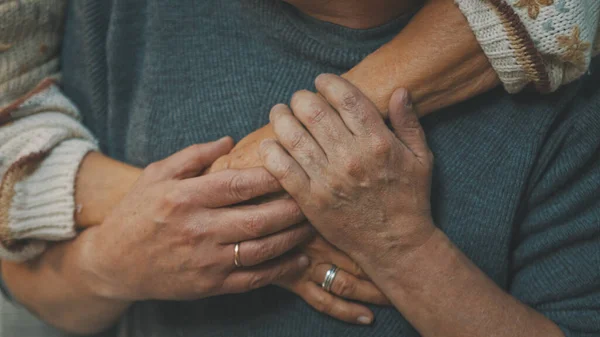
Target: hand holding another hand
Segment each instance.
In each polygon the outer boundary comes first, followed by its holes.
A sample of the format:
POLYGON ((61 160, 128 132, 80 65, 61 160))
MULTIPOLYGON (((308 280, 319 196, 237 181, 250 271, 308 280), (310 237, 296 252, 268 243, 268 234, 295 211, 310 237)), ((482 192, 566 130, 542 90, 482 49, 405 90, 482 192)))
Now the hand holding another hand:
POLYGON ((212 143, 192 146, 146 168, 131 190, 101 225, 86 230, 87 247, 81 257, 87 269, 83 272, 89 286, 101 297, 132 301, 152 299, 188 300, 228 293, 244 292, 267 285, 304 270, 309 262, 305 256, 291 255, 278 258, 312 236, 310 225, 300 224, 304 219, 296 203, 289 198, 271 201, 260 205, 238 205, 243 202, 281 189, 279 183, 263 168, 244 170, 228 170, 200 177, 196 176, 217 158, 229 152, 232 146, 231 138, 212 143), (234 266, 234 246, 240 242, 240 261, 244 268, 234 266))
MULTIPOLYGON (((318 311, 344 321, 355 324, 370 324, 374 319, 373 314, 366 306, 352 301, 382 305, 390 305, 389 301, 381 292, 368 278, 361 269, 350 257, 333 246, 319 235, 299 247, 300 252, 310 258, 310 265, 305 271, 277 280, 276 284, 295 293, 318 311), (330 292, 326 291, 321 285, 327 272, 334 264, 340 268, 330 292)), ((275 137, 273 129, 270 124, 249 135, 239 142, 230 153, 217 159, 204 174, 213 173, 232 168, 237 169, 252 167, 262 167, 263 164, 259 154, 259 147, 262 140, 275 137)))
POLYGON ((275 106, 271 112, 271 119, 278 141, 270 140, 262 142, 261 149, 264 165, 299 204, 303 212, 313 225, 326 239, 351 257, 372 277, 370 272, 393 265, 399 255, 420 247, 435 231, 430 212, 430 186, 433 158, 425 140, 425 135, 413 110, 407 90, 399 90, 393 95, 390 105, 390 120, 394 131, 390 131, 374 105, 357 89, 345 80, 333 75, 320 75, 316 81, 316 87, 323 98, 306 90, 296 93, 291 102, 291 109, 284 105, 275 106))

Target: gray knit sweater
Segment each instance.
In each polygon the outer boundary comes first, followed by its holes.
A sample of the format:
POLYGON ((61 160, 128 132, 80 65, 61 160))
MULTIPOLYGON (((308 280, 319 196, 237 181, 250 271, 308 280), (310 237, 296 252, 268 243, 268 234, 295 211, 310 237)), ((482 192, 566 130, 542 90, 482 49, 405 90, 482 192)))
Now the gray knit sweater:
MULTIPOLYGON (((76 235, 73 213, 83 207, 74 203, 74 180, 83 157, 89 151, 97 149, 93 136, 78 121, 78 109, 57 88, 59 49, 67 0, 6 0, 0 2, 0 258, 18 261, 30 259, 42 253, 49 241, 70 239, 76 235)), ((500 0, 455 0, 467 19, 481 46, 508 92, 516 92, 528 84, 533 84, 540 92, 552 91, 562 84, 570 83, 586 72, 590 57, 600 52, 600 2, 593 0, 521 0, 510 4, 500 0)), ((110 1, 102 4, 107 8, 111 5, 110 1)))
MULTIPOLYGON (((289 9, 268 8, 270 2, 262 2, 257 13, 240 8, 239 1, 166 4, 155 1, 82 1, 70 13, 66 90, 84 109, 87 124, 96 127, 106 149, 115 156, 140 164, 175 150, 177 146, 227 133, 240 137, 265 121, 270 102, 285 101, 292 90, 311 86, 312 75, 322 71, 342 72, 401 27, 401 20, 377 30, 358 32, 320 24, 289 9), (153 156, 153 145, 159 145, 159 153, 153 156), (120 103, 142 108, 121 108, 120 103)), ((437 223, 496 282, 517 297, 557 322, 569 336, 598 336, 598 294, 598 205, 593 196, 598 187, 597 141, 591 136, 598 133, 598 97, 572 87, 553 97, 550 105, 535 100, 513 102, 497 92, 446 111, 451 116, 430 117, 426 122, 437 160, 434 202, 437 223), (579 102, 567 107, 567 101, 579 102)), ((94 146, 92 135, 76 123, 77 109, 47 81, 33 88, 44 77, 55 73, 64 0, 8 0, 0 3, 0 173, 12 163, 36 163, 34 172, 12 164, 4 177, 0 203, 10 200, 11 222, 0 214, 2 224, 19 223, 7 238, 64 239, 73 236, 73 179, 82 156, 94 146)), ((594 26, 598 24, 598 4, 594 1, 519 1, 510 6, 501 1, 459 0, 460 6, 509 91, 532 81, 542 88, 546 80, 552 88, 581 74, 580 62, 589 60, 594 26), (536 65, 541 56, 525 48, 529 37, 523 33, 524 25, 545 60, 547 74, 536 65)), ((319 316, 292 295, 276 289, 268 289, 245 296, 234 296, 187 304, 144 303, 136 306, 121 323, 122 336, 224 335, 279 336, 297 335, 365 335, 416 336, 406 322, 392 310, 377 310, 378 324, 372 329, 352 328, 319 316)), ((0 336, 50 336, 49 330, 36 334, 33 323, 20 321, 14 330, 6 321, 0 322, 0 336)), ((26 258, 43 251, 43 241, 34 242, 27 251, 3 252, 4 258, 26 258)))
MULTIPOLYGON (((98 138, 102 148, 113 157, 141 166, 166 156, 187 145, 210 140, 229 134, 238 139, 267 122, 268 109, 277 102, 285 102, 296 89, 311 88, 314 77, 321 72, 342 73, 390 38, 405 24, 402 18, 374 30, 358 31, 315 21, 282 2, 273 0, 191 1, 130 0, 107 2, 76 2, 70 10, 63 54, 63 90, 81 110, 84 122, 98 138)), ((424 119, 430 146, 436 155, 432 197, 433 215, 437 225, 500 287, 557 323, 568 337, 600 336, 600 210, 600 92, 597 75, 586 84, 580 81, 549 97, 528 96, 512 98, 499 89, 424 119)), ((225 296, 192 302, 145 302, 134 305, 120 324, 120 335, 129 337, 156 336, 342 336, 415 337, 419 335, 394 308, 374 308, 377 322, 371 327, 349 326, 316 312, 294 294, 272 287, 246 294, 225 296)))

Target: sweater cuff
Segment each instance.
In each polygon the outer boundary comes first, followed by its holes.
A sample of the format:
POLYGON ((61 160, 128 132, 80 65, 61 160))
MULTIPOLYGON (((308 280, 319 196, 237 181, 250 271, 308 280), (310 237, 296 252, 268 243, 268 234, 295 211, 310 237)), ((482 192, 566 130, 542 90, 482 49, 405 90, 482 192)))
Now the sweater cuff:
POLYGON ((503 84, 506 90, 510 93, 516 93, 523 89, 530 81, 527 74, 518 62, 505 27, 497 10, 489 1, 477 0, 455 0, 456 3, 469 23, 480 45, 503 84))
POLYGON ((28 175, 14 185, 14 192, 8 212, 8 232, 4 237, 9 239, 0 243, 0 256, 7 259, 22 261, 29 259, 41 253, 45 248, 45 241, 55 241, 69 239, 76 235, 74 216, 76 209, 74 197, 75 181, 80 164, 86 154, 97 149, 96 145, 92 142, 80 139, 72 139, 61 142, 34 168, 32 173, 28 175))

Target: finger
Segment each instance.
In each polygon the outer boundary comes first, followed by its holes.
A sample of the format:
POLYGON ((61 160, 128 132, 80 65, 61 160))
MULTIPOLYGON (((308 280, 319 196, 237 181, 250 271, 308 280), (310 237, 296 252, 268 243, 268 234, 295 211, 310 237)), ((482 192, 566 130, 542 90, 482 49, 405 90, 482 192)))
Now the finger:
POLYGON ((405 89, 398 89, 393 94, 389 106, 389 116, 391 124, 395 134, 400 140, 419 160, 427 160, 431 154, 426 141, 425 133, 420 123, 417 115, 414 109, 409 92, 405 89))
POLYGON ((211 218, 215 219, 214 224, 219 227, 221 244, 228 244, 257 239, 276 233, 289 228, 305 220, 304 216, 301 211, 298 205, 293 199, 287 198, 283 198, 255 205, 243 205, 229 208, 225 208, 213 210, 210 214, 211 218))
POLYGON ((225 280, 223 284, 223 289, 225 293, 241 293, 256 289, 275 283, 280 280, 300 274, 307 268, 310 263, 308 257, 301 255, 292 255, 250 268, 239 268, 232 272, 225 280))
POLYGON ((158 169, 153 172, 155 178, 164 179, 183 179, 195 176, 201 173, 204 169, 212 164, 215 160, 229 152, 233 146, 233 140, 228 136, 214 142, 192 145, 154 164, 158 169))
POLYGON ((340 116, 327 102, 324 98, 320 97, 316 94, 305 90, 302 90, 295 93, 292 98, 290 104, 293 113, 308 130, 313 137, 324 151, 326 155, 333 153, 338 150, 340 143, 347 144, 352 140, 352 134, 342 120, 340 116))
POLYGON ((300 203, 306 201, 310 187, 310 178, 298 162, 285 151, 280 144, 273 140, 266 140, 261 143, 260 152, 264 167, 276 178, 284 189, 296 200, 300 203))
MULTIPOLYGON (((346 299, 379 305, 390 305, 390 303, 386 296, 370 281, 361 280, 339 268, 331 287, 331 292, 338 296, 346 299)), ((332 266, 327 264, 323 264, 318 266, 317 266, 311 274, 312 281, 319 285, 321 285, 325 278, 326 273, 332 266)))
POLYGON ((265 168, 255 168, 240 170, 227 170, 209 174, 201 177, 192 178, 181 182, 183 192, 187 194, 205 208, 217 208, 241 203, 257 197, 276 192, 281 191, 282 187, 279 183, 265 168))
POLYGON ((305 223, 261 239, 240 242, 239 253, 241 265, 245 267, 255 266, 278 257, 286 253, 307 240, 315 233, 309 224, 305 223))
POLYGON ((317 142, 295 117, 287 106, 280 104, 274 107, 271 111, 270 118, 275 133, 279 142, 294 158, 306 170, 309 175, 320 174, 321 167, 325 166, 327 162, 326 156, 323 150, 317 142))
POLYGON ((338 76, 330 74, 323 74, 316 77, 315 84, 317 89, 340 115, 347 127, 354 135, 361 136, 368 136, 374 133, 379 132, 386 127, 383 118, 377 108, 361 91, 349 82, 338 76))
POLYGON ((370 280, 370 279, 358 264, 343 252, 338 249, 337 247, 333 246, 322 237, 320 235, 316 235, 313 239, 306 243, 302 248, 305 253, 309 256, 318 256, 322 257, 322 261, 327 261, 330 263, 324 263, 320 262, 314 265, 316 266, 322 265, 329 266, 333 263, 346 272, 360 279, 366 280, 370 280))
POLYGON ((340 320, 353 324, 367 325, 372 323, 374 319, 374 315, 366 306, 344 300, 333 295, 327 292, 319 285, 309 282, 302 288, 301 295, 304 300, 316 310, 340 320))

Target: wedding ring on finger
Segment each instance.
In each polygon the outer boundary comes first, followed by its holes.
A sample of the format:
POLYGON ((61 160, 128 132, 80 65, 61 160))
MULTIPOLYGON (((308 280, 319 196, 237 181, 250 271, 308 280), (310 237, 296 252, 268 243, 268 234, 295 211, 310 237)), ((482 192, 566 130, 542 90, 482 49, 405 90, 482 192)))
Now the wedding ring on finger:
POLYGON ((237 268, 242 268, 243 266, 241 262, 240 253, 240 243, 236 243, 234 247, 234 263, 237 268))
POLYGON ((332 267, 326 272, 324 280, 322 284, 322 288, 326 291, 331 293, 331 289, 336 276, 339 269, 336 265, 332 265, 332 267))

